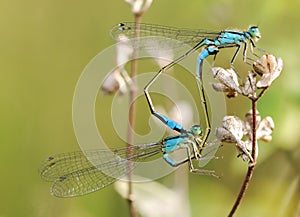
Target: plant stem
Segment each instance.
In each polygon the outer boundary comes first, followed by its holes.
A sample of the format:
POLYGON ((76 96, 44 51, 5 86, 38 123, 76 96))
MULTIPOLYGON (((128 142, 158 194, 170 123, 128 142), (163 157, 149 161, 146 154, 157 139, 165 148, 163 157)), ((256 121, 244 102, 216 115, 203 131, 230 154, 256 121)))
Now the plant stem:
MULTIPOLYGON (((137 48, 138 46, 138 42, 139 30, 138 32, 140 21, 140 15, 135 14, 135 23, 136 27, 135 34, 134 48, 131 65, 131 81, 132 81, 129 93, 130 94, 129 107, 130 105, 129 114, 128 139, 128 154, 127 152, 128 159, 132 159, 132 157, 133 153, 131 148, 129 147, 132 147, 134 143, 134 131, 135 121, 136 105, 135 100, 137 92, 136 73, 137 75, 137 60, 138 52, 137 48)), ((129 170, 128 177, 128 203, 130 215, 132 217, 137 217, 137 213, 134 206, 134 197, 132 189, 132 184, 131 180, 132 178, 133 162, 130 160, 128 163, 128 172, 129 170)))
POLYGON ((229 217, 233 216, 245 194, 250 182, 254 169, 254 165, 249 165, 247 173, 245 177, 244 181, 237 198, 228 216, 229 217))
POLYGON ((242 198, 243 199, 247 189, 249 185, 253 174, 257 159, 257 147, 256 130, 257 122, 256 124, 257 116, 257 112, 256 114, 257 108, 256 110, 257 104, 257 99, 258 101, 259 97, 253 97, 255 98, 251 99, 252 103, 252 149, 252 153, 251 153, 253 160, 254 161, 250 163, 248 167, 247 173, 237 198, 228 216, 229 217, 233 216, 241 202, 242 198))
POLYGON ((257 100, 260 98, 255 98, 253 99, 252 100, 252 125, 253 123, 252 130, 252 153, 253 163, 249 165, 251 166, 252 165, 254 167, 256 163, 257 157, 257 140, 256 136, 257 120, 257 100))

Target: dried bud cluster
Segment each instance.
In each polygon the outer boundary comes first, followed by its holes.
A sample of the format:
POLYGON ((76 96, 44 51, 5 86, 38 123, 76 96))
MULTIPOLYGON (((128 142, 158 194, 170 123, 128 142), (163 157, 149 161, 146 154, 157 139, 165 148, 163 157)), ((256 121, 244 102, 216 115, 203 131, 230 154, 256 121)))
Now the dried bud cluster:
POLYGON ((257 82, 257 87, 260 88, 265 88, 270 86, 273 81, 274 80, 279 76, 282 70, 283 66, 283 62, 281 58, 276 58, 275 56, 266 54, 267 55, 262 56, 262 58, 254 63, 253 66, 254 71, 260 75, 262 76, 260 80, 260 81, 257 82))
MULTIPOLYGON (((238 156, 242 157, 243 161, 249 161, 253 162, 253 159, 250 153, 252 150, 253 138, 252 134, 253 130, 252 128, 253 124, 252 113, 248 112, 246 115, 244 122, 239 118, 235 116, 224 116, 223 121, 222 127, 216 128, 216 135, 218 139, 222 142, 235 143, 238 151, 239 152, 238 156)), ((258 112, 257 111, 256 121, 257 125, 256 130, 257 138, 263 141, 268 142, 272 140, 271 134, 274 128, 274 123, 272 117, 267 117, 262 120, 258 112)))
POLYGON ((131 80, 124 66, 130 59, 132 55, 133 51, 132 45, 131 44, 128 38, 124 35, 120 35, 119 38, 119 42, 116 46, 117 59, 117 63, 118 67, 109 73, 103 83, 101 87, 102 93, 105 94, 111 94, 116 92, 119 91, 118 93, 122 95, 122 94, 126 93, 127 89, 126 84, 130 84, 131 80))
POLYGON ((225 92, 228 97, 235 97, 239 94, 249 97, 255 96, 256 88, 268 88, 272 83, 280 74, 282 70, 283 66, 283 62, 281 58, 276 58, 275 56, 268 54, 264 55, 258 60, 253 63, 253 71, 249 72, 246 82, 243 84, 239 84, 238 79, 236 72, 232 69, 225 69, 218 67, 212 68, 214 76, 220 83, 212 83, 213 88, 217 91, 225 92), (256 73, 262 76, 260 80, 256 81, 256 77, 255 73, 256 73))
MULTIPOLYGON (((246 81, 244 84, 240 85, 238 81, 238 77, 236 73, 233 69, 225 69, 218 67, 213 68, 214 77, 220 82, 211 84, 216 91, 225 92, 228 97, 235 97, 239 94, 243 95, 256 102, 263 94, 272 83, 280 74, 283 67, 283 63, 282 59, 269 54, 266 54, 253 63, 253 70, 248 73, 246 81), (264 89, 258 94, 256 93, 257 89, 264 89), (257 74, 261 76, 261 78, 257 80, 257 74)), ((256 126, 254 126, 252 110, 246 114, 244 121, 235 116, 224 116, 222 127, 216 128, 216 137, 222 142, 235 143, 240 156, 245 161, 255 162, 251 154, 253 147, 255 147, 257 151, 254 153, 258 154, 257 140, 261 140, 269 143, 272 139, 271 134, 274 128, 274 123, 272 117, 267 117, 262 120, 257 110, 255 115, 256 119, 256 126), (256 137, 254 138, 254 132, 256 132, 256 137)))
POLYGON ((151 5, 153 0, 125 0, 125 2, 131 5, 131 11, 135 14, 139 14, 139 15, 145 12, 151 5))
POLYGON ((217 91, 227 92, 226 93, 229 98, 238 96, 237 95, 237 93, 242 94, 242 92, 239 88, 238 78, 237 75, 233 69, 230 69, 226 70, 220 67, 215 67, 211 70, 213 71, 214 78, 221 82, 219 83, 212 83, 213 88, 217 91))

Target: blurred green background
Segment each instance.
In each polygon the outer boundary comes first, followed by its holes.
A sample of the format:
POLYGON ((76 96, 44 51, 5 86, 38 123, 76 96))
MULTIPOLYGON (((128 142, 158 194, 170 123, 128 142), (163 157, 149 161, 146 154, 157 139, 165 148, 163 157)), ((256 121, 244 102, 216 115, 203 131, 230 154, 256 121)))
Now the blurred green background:
MULTIPOLYGON (((49 184, 39 178, 38 169, 42 160, 51 154, 79 150, 72 124, 72 99, 77 81, 86 64, 99 52, 114 43, 109 34, 110 27, 122 21, 134 21, 129 5, 120 0, 114 1, 66 1, 51 0, 39 1, 31 0, 27 1, 13 0, 0 3, 1 20, 0 60, 1 82, 1 110, 0 139, 1 143, 0 216, 4 217, 31 216, 81 217, 112 216, 129 216, 127 202, 118 195, 112 186, 83 197, 68 199, 55 198, 49 194, 49 184)), ((154 23, 179 27, 208 29, 245 28, 250 24, 259 25, 263 38, 258 42, 258 46, 284 59, 284 69, 282 75, 272 86, 258 106, 263 117, 270 114, 276 123, 272 143, 260 143, 259 162, 246 196, 235 216, 293 216, 300 215, 299 161, 300 119, 300 79, 298 54, 300 33, 299 1, 268 0, 238 1, 240 0, 192 1, 155 1, 142 18, 143 22, 154 23)), ((246 165, 235 158, 236 154, 234 147, 223 147, 220 154, 224 158, 213 162, 212 167, 224 175, 220 180, 189 174, 189 194, 188 198, 192 216, 226 216, 231 208, 239 190, 246 170, 246 165)), ((234 99, 229 107, 229 114, 242 114, 250 108, 249 104, 242 105, 234 99)), ((165 182, 172 186, 172 174, 165 182)), ((144 119, 139 119, 137 125, 142 127, 144 119)))

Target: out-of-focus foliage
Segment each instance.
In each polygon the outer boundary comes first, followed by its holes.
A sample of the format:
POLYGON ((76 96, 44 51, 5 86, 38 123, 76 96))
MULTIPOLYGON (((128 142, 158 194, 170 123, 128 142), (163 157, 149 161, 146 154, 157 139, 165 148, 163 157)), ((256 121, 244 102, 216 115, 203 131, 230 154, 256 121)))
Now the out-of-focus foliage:
MULTIPOLYGON (((122 21, 132 21, 133 17, 127 4, 121 0, 113 1, 60 1, 56 0, 34 1, 11 0, 1 2, 0 12, 1 34, 0 46, 1 100, 0 112, 1 116, 0 133, 1 149, 0 216, 55 216, 59 217, 110 216, 128 216, 127 202, 120 197, 111 186, 96 193, 83 197, 71 199, 60 199, 52 197, 49 193, 49 183, 42 182, 38 173, 38 167, 41 161, 50 154, 72 151, 78 148, 72 125, 72 99, 76 83, 85 65, 99 52, 114 43, 109 34, 110 27, 122 21)), ((299 216, 299 204, 300 103, 299 43, 300 31, 298 27, 300 22, 300 1, 262 1, 258 0, 248 1, 231 0, 227 1, 187 1, 176 0, 172 1, 154 1, 152 7, 142 16, 142 21, 173 26, 218 30, 226 28, 247 28, 250 24, 259 25, 263 37, 256 45, 283 59, 284 67, 282 74, 259 103, 258 108, 263 117, 271 115, 275 123, 272 142, 267 144, 260 143, 259 162, 246 196, 237 212, 237 216, 294 216, 297 210, 299 216)), ((219 180, 209 177, 189 175, 189 198, 192 216, 225 216, 229 211, 239 190, 246 168, 246 164, 235 158, 235 147, 224 146, 219 153, 224 158, 216 160, 208 165, 224 176, 219 180)), ((235 99, 228 103, 229 114, 242 115, 251 108, 248 102, 235 99)), ((137 121, 138 132, 143 131, 142 127, 149 123, 143 119, 147 107, 138 106, 137 121)), ((112 145, 119 142, 107 129, 106 135, 112 145)), ((172 175, 163 182, 171 185, 172 175)), ((102 126, 111 124, 103 122, 102 126)))

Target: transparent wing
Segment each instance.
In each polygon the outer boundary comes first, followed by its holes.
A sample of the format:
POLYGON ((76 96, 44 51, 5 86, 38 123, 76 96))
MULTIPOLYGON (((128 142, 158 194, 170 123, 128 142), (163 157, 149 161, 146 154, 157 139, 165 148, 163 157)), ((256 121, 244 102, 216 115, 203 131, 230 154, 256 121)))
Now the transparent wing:
MULTIPOLYGON (((220 32, 216 32, 204 30, 182 29, 171 27, 164 26, 153 24, 149 24, 141 23, 139 29, 139 37, 153 36, 157 36, 169 38, 177 40, 193 46, 196 43, 200 42, 204 38, 214 38, 220 35, 220 32)), ((111 35, 113 39, 118 40, 119 35, 123 34, 130 38, 134 38, 135 32, 135 22, 124 22, 114 26, 111 30, 111 35)))
MULTIPOLYGON (((143 161, 150 157, 155 155, 161 152, 161 143, 153 143, 151 144, 139 145, 133 146, 129 149, 125 148, 116 149, 111 151, 107 150, 93 150, 84 152, 73 152, 60 154, 49 157, 45 160, 41 166, 40 173, 42 177, 47 181, 52 181, 51 193, 55 196, 60 197, 69 197, 78 196, 90 193, 105 187, 120 178, 126 176, 129 172, 128 165, 129 159, 126 158, 128 151, 132 151, 132 157, 130 160, 137 162, 143 161)), ((131 169, 135 168, 136 164, 135 163, 131 169)))
POLYGON ((207 164, 212 160, 217 158, 219 158, 215 155, 219 148, 221 144, 216 138, 215 140, 208 142, 206 142, 204 147, 202 149, 200 153, 201 153, 201 157, 199 161, 199 167, 203 167, 207 164))

